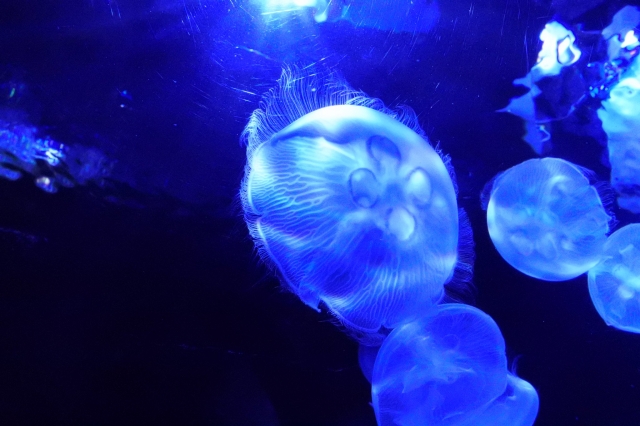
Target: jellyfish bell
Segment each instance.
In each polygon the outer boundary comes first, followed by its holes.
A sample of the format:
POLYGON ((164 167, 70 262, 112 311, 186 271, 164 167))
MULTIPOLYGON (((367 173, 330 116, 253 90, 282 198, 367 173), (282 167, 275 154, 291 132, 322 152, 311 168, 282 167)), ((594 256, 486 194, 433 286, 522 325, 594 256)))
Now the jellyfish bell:
MULTIPOLYGON (((276 134, 253 155, 253 162, 258 164, 256 172, 250 175, 247 187, 247 200, 255 212, 259 213, 272 206, 272 195, 263 191, 260 183, 269 180, 264 174, 285 159, 279 156, 284 155, 297 163, 291 165, 301 168, 301 174, 316 172, 318 177, 343 185, 343 191, 322 194, 302 192, 329 207, 343 210, 344 217, 340 222, 346 229, 361 226, 382 231, 379 237, 401 248, 413 248, 418 244, 424 244, 443 256, 439 259, 445 276, 441 277, 443 283, 456 262, 457 220, 449 221, 446 217, 457 210, 455 190, 445 165, 433 148, 416 133, 396 120, 378 111, 359 105, 337 105, 319 109, 307 114, 276 134), (441 232, 425 233, 426 221, 441 232)), ((301 179, 314 178, 301 175, 301 179)), ((262 228, 262 221, 257 226, 262 228)))
POLYGON ((445 286, 459 263, 458 244, 470 245, 471 238, 467 220, 459 220, 455 189, 447 159, 443 159, 427 141, 417 123, 415 113, 407 108, 392 112, 378 100, 369 98, 334 78, 285 68, 278 87, 265 96, 262 107, 254 113, 244 133, 248 160, 241 192, 246 222, 264 260, 274 265, 288 287, 315 310, 322 303, 349 328, 365 332, 377 332, 381 327, 392 328, 442 300, 445 286))
POLYGON ((535 278, 550 281, 559 281, 571 279, 585 273, 599 262, 612 218, 608 213, 596 188, 590 184, 586 170, 564 160, 554 158, 531 159, 515 166, 498 176, 489 187, 490 195, 487 207, 487 222, 490 236, 497 250, 506 261, 520 271, 535 278))
POLYGON ((588 278, 590 295, 596 309, 605 322, 609 325, 622 330, 636 333, 640 333, 640 224, 635 223, 621 228, 612 234, 605 244, 603 260, 595 267, 589 271, 588 278))
POLYGON ((445 304, 438 306, 426 313, 422 319, 395 329, 380 346, 359 345, 358 354, 359 363, 364 376, 372 385, 373 405, 380 425, 393 424, 418 424, 462 426, 533 426, 539 407, 538 393, 531 384, 506 370, 502 337, 493 320, 477 309, 466 305, 445 304), (459 395, 457 386, 465 389, 459 395))
POLYGON ((403 325, 393 330, 381 346, 374 364, 372 380, 372 402, 379 425, 449 425, 476 424, 472 421, 494 400, 502 395, 507 387, 507 365, 504 340, 498 327, 489 316, 476 308, 460 304, 439 305, 417 321, 403 325))

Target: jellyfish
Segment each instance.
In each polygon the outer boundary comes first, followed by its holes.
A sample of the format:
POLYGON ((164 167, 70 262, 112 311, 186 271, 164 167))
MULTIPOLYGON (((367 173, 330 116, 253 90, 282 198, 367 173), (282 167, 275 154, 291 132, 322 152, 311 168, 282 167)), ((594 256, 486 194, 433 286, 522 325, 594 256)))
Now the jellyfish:
MULTIPOLYGON (((539 400, 537 392, 531 384, 512 373, 507 373, 507 385, 503 393, 480 409, 467 416, 452 423, 461 426, 530 426, 534 424, 539 408, 539 400)), ((360 367, 366 379, 372 384, 373 370, 380 346, 370 346, 359 344, 358 356, 360 367)))
POLYGON ((607 324, 622 330, 636 333, 640 333, 640 224, 636 223, 621 228, 612 234, 605 243, 603 259, 600 263, 589 271, 588 276, 589 290, 591 298, 597 311, 607 324))
POLYGON ((562 159, 551 158, 529 160, 517 165, 497 176, 485 189, 485 196, 491 192, 487 207, 487 219, 489 234, 498 252, 513 267, 530 276, 547 281, 559 281, 571 279, 586 272, 599 262, 612 218, 607 212, 595 187, 590 184, 588 176, 590 172, 562 159))
POLYGON ((529 383, 513 374, 507 373, 507 386, 503 394, 488 404, 487 408, 478 415, 473 417, 466 423, 461 426, 532 426, 536 419, 539 407, 539 397, 534 387, 529 383))
POLYGON ((374 333, 383 328, 390 329, 413 318, 442 299, 445 285, 456 286, 455 271, 471 271, 470 260, 457 255, 472 245, 470 228, 464 216, 460 219, 449 161, 431 146, 418 125, 415 113, 406 106, 393 111, 334 77, 286 68, 277 88, 265 95, 261 108, 254 112, 243 134, 247 147, 247 164, 241 190, 245 221, 263 259, 275 268, 283 281, 304 303, 317 310, 321 302, 342 324, 357 332, 374 333))
POLYGON ((396 425, 451 425, 474 424, 473 419, 478 417, 492 401, 504 394, 507 387, 507 365, 504 340, 498 327, 489 316, 476 308, 460 304, 442 304, 431 310, 420 320, 400 326, 392 331, 381 346, 374 365, 372 381, 372 401, 379 426, 396 425))

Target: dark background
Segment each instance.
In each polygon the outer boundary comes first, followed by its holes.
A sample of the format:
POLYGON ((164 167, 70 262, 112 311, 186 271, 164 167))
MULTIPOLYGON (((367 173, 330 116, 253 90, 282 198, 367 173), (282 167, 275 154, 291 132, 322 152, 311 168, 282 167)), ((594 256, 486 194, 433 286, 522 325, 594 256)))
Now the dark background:
MULTIPOLYGON (((429 138, 451 156, 458 176, 460 205, 470 214, 476 245, 476 305, 494 318, 505 336, 510 364, 537 389, 541 400, 538 425, 640 425, 640 336, 608 328, 595 311, 588 294, 585 276, 563 283, 547 283, 524 276, 502 261, 489 239, 479 197, 484 184, 497 173, 535 155, 521 139, 523 128, 518 118, 494 112, 522 91, 510 84, 535 63, 539 32, 554 14, 568 24, 583 22, 583 31, 600 31, 623 3, 596 1, 469 0, 441 1, 441 19, 431 33, 388 33, 340 22, 318 25, 303 14, 267 24, 246 1, 97 0, 39 1, 0 4, 0 84, 20 84, 19 97, 3 101, 3 110, 18 110, 43 133, 66 143, 97 147, 117 161, 109 185, 79 187, 48 195, 36 188, 28 176, 16 182, 0 180, 0 424, 67 424, 374 425, 369 385, 358 369, 357 345, 332 324, 328 315, 316 313, 282 290, 254 253, 236 198, 246 156, 238 137, 262 93, 275 85, 283 63, 317 64, 341 73, 351 85, 392 105, 404 102, 415 109, 429 138)), ((602 180, 608 180, 608 169, 602 161, 604 139, 591 107, 554 126, 553 154, 594 170, 602 180)), ((584 62, 603 48, 585 38, 584 62)), ((621 225, 638 220, 615 210, 621 225)))

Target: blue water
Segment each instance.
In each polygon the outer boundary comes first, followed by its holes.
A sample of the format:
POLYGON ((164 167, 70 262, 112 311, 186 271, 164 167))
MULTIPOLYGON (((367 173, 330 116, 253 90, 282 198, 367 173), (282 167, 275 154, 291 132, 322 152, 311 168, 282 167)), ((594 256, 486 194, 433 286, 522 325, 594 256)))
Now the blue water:
MULTIPOLYGON (((623 321, 620 312, 593 306, 586 273, 566 281, 546 282, 526 275, 505 261, 490 238, 481 199, 483 189, 496 175, 540 155, 560 158, 584 168, 616 230, 640 220, 637 214, 618 205, 633 207, 635 175, 616 170, 625 185, 610 181, 612 160, 598 110, 616 79, 605 64, 608 51, 599 34, 625 2, 557 0, 423 1, 298 1, 298 7, 248 0, 82 0, 67 2, 30 0, 0 5, 0 247, 3 275, 0 287, 0 424, 376 425, 371 386, 360 366, 375 384, 374 349, 358 360, 359 343, 378 344, 403 320, 345 321, 335 306, 349 306, 348 313, 366 311, 343 297, 322 273, 315 274, 337 303, 331 306, 317 296, 301 295, 278 267, 290 252, 259 254, 245 222, 240 192, 248 154, 241 135, 266 92, 275 88, 285 65, 313 74, 338 76, 352 88, 391 107, 406 105, 415 111, 417 130, 437 151, 458 194, 448 222, 470 223, 475 245, 453 245, 457 251, 436 287, 452 282, 436 300, 471 304, 494 319, 505 343, 498 385, 479 409, 487 416, 516 418, 517 406, 526 425, 539 395, 538 425, 634 425, 640 418, 640 335, 606 325, 623 321), (502 112, 513 99, 527 95, 527 86, 512 84, 533 70, 541 45, 538 35, 553 18, 572 30, 582 55, 557 56, 566 67, 554 77, 534 81, 542 94, 526 105, 531 120, 502 112), (604 82, 605 89, 588 91, 592 82, 604 82), (472 280, 468 266, 475 255, 472 280)), ((378 186, 363 176, 347 194, 359 207, 372 208, 381 193, 395 201, 395 191, 378 192, 378 186)), ((409 241, 416 224, 401 210, 378 228, 401 241, 409 241)), ((593 278, 617 276, 635 291, 634 274, 627 271, 592 276, 592 288, 609 284, 593 278)), ((610 108, 634 105, 635 93, 619 89, 610 108)), ((368 165, 377 180, 396 189, 396 180, 368 165)), ((433 348, 415 364, 444 361, 433 348)), ((427 373, 405 380, 407 388, 417 389, 427 373)), ((392 160, 400 158, 388 143, 375 139, 392 160)), ((424 185, 406 184, 425 200, 424 185)), ((362 306, 374 313, 375 297, 362 306)), ((359 236, 359 228, 351 228, 347 236, 359 236)), ((612 300, 607 292, 593 299, 612 300)))

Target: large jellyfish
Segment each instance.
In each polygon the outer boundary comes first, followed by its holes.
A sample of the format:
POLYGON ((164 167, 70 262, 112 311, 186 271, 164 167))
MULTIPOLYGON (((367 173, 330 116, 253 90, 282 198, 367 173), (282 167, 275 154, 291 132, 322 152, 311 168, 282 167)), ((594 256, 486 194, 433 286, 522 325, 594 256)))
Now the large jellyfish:
MULTIPOLYGON (((472 242, 467 219, 459 220, 455 189, 447 163, 427 141, 412 110, 405 107, 394 112, 375 99, 371 99, 338 80, 286 68, 276 88, 264 96, 262 108, 255 111, 244 133, 248 158, 241 193, 246 222, 263 258, 274 265, 288 287, 310 306, 317 309, 321 302, 350 329, 366 333, 377 332, 381 327, 392 328, 413 318, 442 299, 445 285, 451 279, 458 260, 458 244, 464 253, 472 242)), ((469 271, 472 266, 462 261, 459 271, 469 271)))
POLYGON ((497 250, 507 262, 520 271, 530 276, 549 281, 567 280, 583 274, 599 262, 609 228, 610 218, 595 187, 590 184, 587 171, 565 160, 554 158, 528 160, 500 174, 487 187, 484 193, 491 191, 487 209, 487 221, 490 236, 497 250))
POLYGON ((640 333, 640 224, 632 224, 619 229, 610 236, 605 244, 603 260, 588 272, 589 291, 593 302, 598 312, 607 324, 629 332, 640 333))
POLYGON ((490 317, 476 308, 459 304, 440 305, 418 321, 403 325, 393 330, 381 346, 375 362, 372 380, 372 393, 373 405, 379 426, 396 425, 452 425, 475 424, 473 420, 486 410, 489 404, 504 393, 507 387, 507 365, 504 340, 498 327, 490 317))

